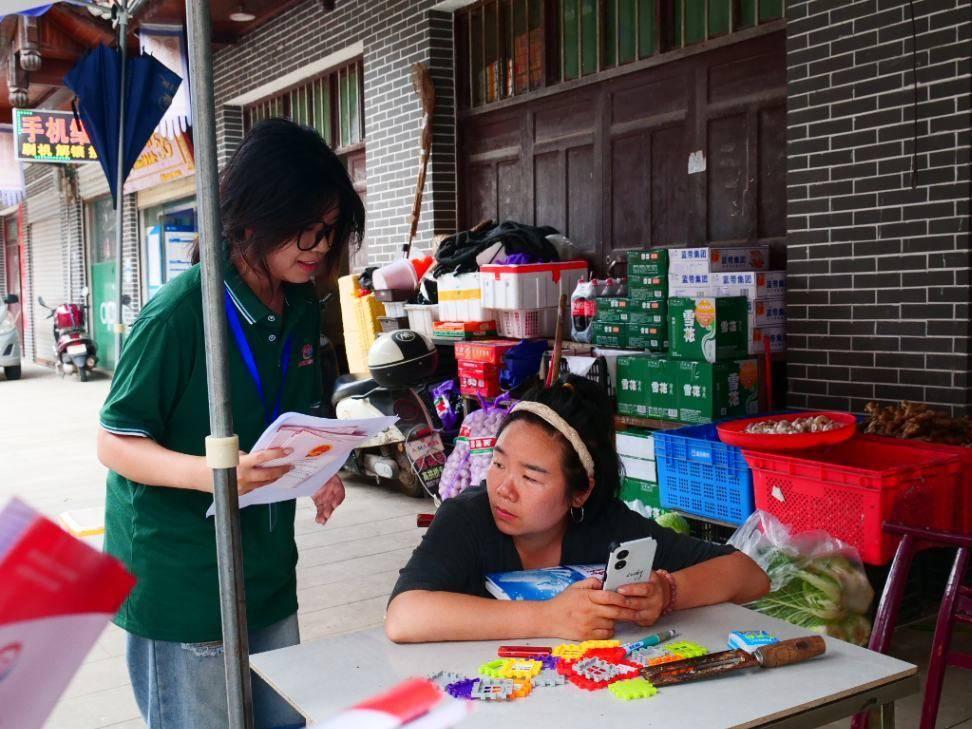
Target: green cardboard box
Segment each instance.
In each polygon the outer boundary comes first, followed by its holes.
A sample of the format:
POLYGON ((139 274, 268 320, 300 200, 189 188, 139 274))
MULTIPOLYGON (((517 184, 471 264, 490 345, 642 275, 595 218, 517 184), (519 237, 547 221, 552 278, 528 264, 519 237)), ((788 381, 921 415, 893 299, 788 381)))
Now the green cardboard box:
POLYGON ((653 519, 663 514, 667 511, 661 507, 660 490, 658 484, 633 478, 625 477, 622 481, 622 486, 620 496, 622 501, 629 502, 638 500, 643 503, 651 513, 653 519))
POLYGON ((617 394, 618 412, 624 415, 670 420, 678 420, 678 403, 676 382, 678 363, 670 360, 644 354, 618 357, 616 384, 615 389, 617 394))
POLYGON ((597 310, 594 321, 624 324, 657 323, 658 314, 643 310, 635 306, 628 298, 597 298, 597 310))
POLYGON ((654 298, 638 301, 629 301, 629 310, 633 313, 642 314, 647 318, 640 322, 634 321, 630 323, 645 323, 649 324, 664 325, 667 329, 668 322, 667 313, 668 311, 667 298, 654 298))
POLYGON ((635 302, 666 301, 668 297, 668 287, 667 283, 656 287, 645 287, 629 288, 629 297, 633 303, 635 302))
POLYGON ((699 361, 714 362, 741 358, 748 356, 748 304, 745 297, 672 297, 668 301, 670 351, 672 358, 699 361))
POLYGON ((678 369, 676 377, 678 408, 678 421, 697 424, 732 416, 754 415, 759 412, 759 372, 757 359, 738 360, 714 363, 691 361, 672 362, 678 369))
POLYGON ((628 324, 628 346, 633 349, 641 349, 654 352, 661 352, 668 349, 667 324, 646 324, 628 324))
POLYGON ((598 346, 623 349, 628 348, 628 324, 599 321, 595 321, 592 325, 593 337, 593 341, 594 345, 598 346))
POLYGON ((668 274, 669 260, 668 250, 664 248, 655 248, 657 249, 631 251, 627 252, 627 270, 628 276, 653 275, 668 274))

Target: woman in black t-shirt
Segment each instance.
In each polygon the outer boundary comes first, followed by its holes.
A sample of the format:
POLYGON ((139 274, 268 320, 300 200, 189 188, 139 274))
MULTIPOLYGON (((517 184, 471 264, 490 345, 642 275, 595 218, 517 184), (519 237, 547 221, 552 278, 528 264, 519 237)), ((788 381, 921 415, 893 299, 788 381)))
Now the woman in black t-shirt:
POLYGON ((631 621, 648 627, 670 611, 730 601, 744 603, 764 595, 769 589, 768 577, 750 558, 732 549, 677 534, 627 509, 618 498, 620 478, 611 404, 601 388, 582 378, 573 377, 548 389, 536 389, 515 407, 500 430, 485 484, 446 501, 401 574, 387 609, 386 632, 393 641, 498 640, 544 636, 578 640, 611 638, 616 622, 631 621), (500 601, 490 598, 483 585, 486 573, 605 562, 612 542, 651 536, 657 540, 656 569, 649 582, 623 586, 616 592, 601 590, 601 583, 594 578, 579 582, 549 601, 500 601))

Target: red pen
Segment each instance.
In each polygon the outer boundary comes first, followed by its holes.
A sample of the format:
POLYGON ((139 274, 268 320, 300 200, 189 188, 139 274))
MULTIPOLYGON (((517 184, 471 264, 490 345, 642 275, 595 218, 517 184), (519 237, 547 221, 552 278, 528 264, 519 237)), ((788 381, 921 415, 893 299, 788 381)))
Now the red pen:
POLYGON ((506 658, 529 658, 535 656, 543 656, 550 655, 552 651, 551 647, 539 646, 501 646, 498 650, 498 656, 506 658))

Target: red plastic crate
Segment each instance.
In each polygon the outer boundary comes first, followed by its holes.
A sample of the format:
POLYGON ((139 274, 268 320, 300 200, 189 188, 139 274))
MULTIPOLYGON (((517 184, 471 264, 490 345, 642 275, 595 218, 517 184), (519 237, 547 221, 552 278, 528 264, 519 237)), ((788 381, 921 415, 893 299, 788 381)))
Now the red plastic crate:
POLYGON ((939 529, 953 528, 955 496, 961 474, 961 463, 958 457, 935 450, 857 437, 845 443, 792 456, 767 452, 743 451, 753 473, 755 506, 774 515, 797 532, 820 529, 857 548, 866 564, 884 565, 892 558, 898 539, 884 533, 881 524, 886 521, 939 529))
POLYGON ((961 533, 972 534, 972 447, 966 447, 932 443, 916 440, 903 439, 874 435, 863 435, 862 438, 880 443, 885 443, 889 442, 898 445, 939 452, 943 454, 958 456, 961 463, 961 476, 954 504, 954 515, 953 530, 961 533))

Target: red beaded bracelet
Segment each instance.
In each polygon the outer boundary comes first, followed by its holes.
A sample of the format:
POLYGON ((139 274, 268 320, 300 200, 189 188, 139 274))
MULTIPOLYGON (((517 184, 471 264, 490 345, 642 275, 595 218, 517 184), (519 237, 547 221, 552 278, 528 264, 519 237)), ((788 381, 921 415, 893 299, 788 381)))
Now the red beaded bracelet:
POLYGON ((669 588, 669 597, 667 602, 661 613, 661 617, 667 615, 675 610, 677 591, 676 583, 672 575, 666 570, 659 569, 655 571, 667 581, 669 588))

